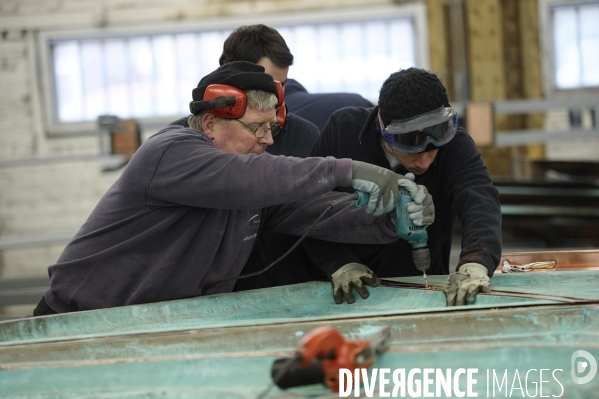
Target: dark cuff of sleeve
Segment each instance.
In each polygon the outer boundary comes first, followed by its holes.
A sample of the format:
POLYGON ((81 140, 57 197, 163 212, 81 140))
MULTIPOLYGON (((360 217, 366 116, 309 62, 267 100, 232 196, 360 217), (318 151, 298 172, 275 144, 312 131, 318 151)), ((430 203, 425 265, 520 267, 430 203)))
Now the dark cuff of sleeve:
POLYGON ((477 254, 469 254, 464 257, 460 258, 460 259, 456 268, 456 272, 457 270, 458 272, 462 265, 469 263, 476 263, 481 265, 487 268, 489 277, 493 277, 494 272, 497 268, 497 266, 489 266, 490 262, 482 260, 477 254))
POLYGON ((343 266, 349 263, 362 263, 358 257, 345 244, 330 242, 309 238, 307 238, 303 244, 304 250, 312 262, 329 277, 342 266, 343 266))
POLYGON ((352 160, 344 158, 345 159, 336 159, 331 157, 334 161, 334 171, 335 185, 331 188, 338 187, 350 187, 352 178, 352 160))
POLYGON ((333 273, 337 271, 341 267, 350 263, 362 263, 352 252, 351 250, 347 249, 343 251, 336 254, 339 256, 334 259, 327 259, 319 266, 324 273, 330 278, 333 273))

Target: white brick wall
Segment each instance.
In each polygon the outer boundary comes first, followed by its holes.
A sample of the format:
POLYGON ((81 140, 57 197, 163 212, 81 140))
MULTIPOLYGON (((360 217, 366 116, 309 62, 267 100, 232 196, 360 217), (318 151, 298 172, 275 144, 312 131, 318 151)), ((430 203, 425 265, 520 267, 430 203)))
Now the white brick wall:
MULTIPOLYGON (((0 227, 1 237, 24 237, 35 235, 76 232, 86 219, 104 193, 116 179, 121 172, 100 173, 97 158, 86 161, 68 162, 20 166, 0 168, 0 227)), ((17 277, 23 275, 45 275, 47 267, 55 262, 66 243, 59 245, 44 245, 0 251, 0 277, 17 277)))
POLYGON ((0 215, 2 235, 14 236, 78 230, 100 198, 121 172, 100 173, 97 158, 86 161, 67 162, 0 168, 0 185, 5 189, 0 196, 0 215))
POLYGON ((29 115, 32 95, 27 72, 28 52, 25 40, 19 34, 17 38, 9 37, 0 41, 0 93, 3 93, 0 97, 0 158, 15 158, 32 156, 34 149, 34 137, 31 133, 32 127, 29 115))
POLYGON ((27 248, 16 248, 3 251, 3 257, 2 278, 27 277, 34 277, 47 276, 47 267, 55 262, 63 251, 66 244, 55 244, 53 245, 45 245, 27 248))

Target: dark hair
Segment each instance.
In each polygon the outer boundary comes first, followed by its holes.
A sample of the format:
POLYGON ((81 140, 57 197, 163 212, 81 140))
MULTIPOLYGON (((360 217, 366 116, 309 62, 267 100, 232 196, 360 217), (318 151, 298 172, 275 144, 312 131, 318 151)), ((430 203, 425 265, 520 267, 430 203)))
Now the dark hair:
POLYGON ((261 58, 266 57, 270 59, 274 64, 280 67, 287 67, 293 64, 293 56, 281 35, 274 29, 262 24, 242 26, 234 30, 225 41, 223 47, 223 51, 219 60, 220 65, 233 61, 248 61, 256 64, 261 58))
POLYGON ((380 115, 385 125, 389 124, 393 120, 399 120, 412 117, 418 115, 434 110, 444 105, 449 107, 449 101, 447 91, 440 79, 433 73, 423 69, 411 67, 391 74, 383 84, 380 91, 379 100, 380 115))

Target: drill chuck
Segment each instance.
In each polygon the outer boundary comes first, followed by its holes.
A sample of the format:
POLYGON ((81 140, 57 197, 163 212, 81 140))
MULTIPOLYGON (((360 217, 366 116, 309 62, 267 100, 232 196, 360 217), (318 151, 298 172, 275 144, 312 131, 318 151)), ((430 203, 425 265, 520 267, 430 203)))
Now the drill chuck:
POLYGON ((430 252, 428 248, 419 248, 413 250, 412 254, 414 263, 417 269, 425 273, 429 269, 430 265, 430 252))
MULTIPOLYGON (((425 273, 430 268, 430 252, 427 246, 428 235, 426 226, 416 226, 409 217, 407 209, 407 205, 413 201, 408 191, 404 187, 399 187, 399 198, 397 203, 393 210, 393 219, 398 236, 410 243, 413 249, 412 255, 414 263, 417 269, 425 273)), ((369 194, 361 191, 356 191, 357 195, 356 206, 362 207, 367 205, 369 198, 369 194)))

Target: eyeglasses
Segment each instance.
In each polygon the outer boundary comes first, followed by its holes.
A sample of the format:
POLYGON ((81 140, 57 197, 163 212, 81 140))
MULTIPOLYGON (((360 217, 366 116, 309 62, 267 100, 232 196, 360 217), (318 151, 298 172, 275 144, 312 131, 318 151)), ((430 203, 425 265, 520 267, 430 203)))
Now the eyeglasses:
POLYGON ((270 126, 263 124, 257 127, 254 127, 243 122, 238 119, 233 119, 252 131, 256 138, 261 138, 265 136, 270 130, 273 138, 281 131, 281 126, 277 124, 270 126))

